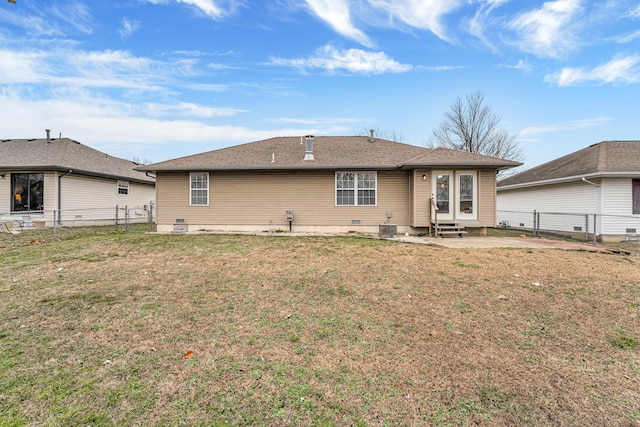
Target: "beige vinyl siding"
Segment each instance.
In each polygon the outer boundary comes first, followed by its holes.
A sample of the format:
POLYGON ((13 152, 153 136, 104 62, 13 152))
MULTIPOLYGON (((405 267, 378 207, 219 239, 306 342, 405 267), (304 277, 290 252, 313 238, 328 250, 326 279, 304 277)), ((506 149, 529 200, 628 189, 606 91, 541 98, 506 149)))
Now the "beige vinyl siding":
POLYGON ((496 226, 496 170, 480 170, 478 174, 479 183, 478 186, 478 199, 479 214, 478 219, 480 227, 492 227, 496 226))
POLYGON ((11 185, 11 174, 3 172, 4 177, 0 176, 0 213, 8 213, 11 208, 11 200, 12 196, 11 185))
POLYGON ((432 171, 428 169, 419 169, 412 172, 412 194, 413 198, 411 206, 412 207, 411 218, 411 227, 429 227, 431 219, 430 214, 431 180, 432 171), (424 174, 426 179, 422 179, 424 174))
POLYGON ((56 172, 44 172, 44 184, 43 188, 44 194, 44 204, 45 218, 53 217, 51 212, 57 207, 57 185, 56 172))
POLYGON ((184 219, 187 224, 202 226, 234 226, 277 227, 284 228, 289 226, 285 216, 287 210, 294 210, 294 226, 338 226, 351 227, 353 219, 359 221, 361 225, 375 225, 387 221, 387 211, 392 213, 391 223, 407 225, 409 221, 409 171, 377 171, 377 206, 336 206, 335 171, 263 172, 222 172, 210 171, 209 176, 209 206, 189 206, 189 173, 157 173, 157 212, 158 224, 170 225, 175 223, 176 219, 184 219))

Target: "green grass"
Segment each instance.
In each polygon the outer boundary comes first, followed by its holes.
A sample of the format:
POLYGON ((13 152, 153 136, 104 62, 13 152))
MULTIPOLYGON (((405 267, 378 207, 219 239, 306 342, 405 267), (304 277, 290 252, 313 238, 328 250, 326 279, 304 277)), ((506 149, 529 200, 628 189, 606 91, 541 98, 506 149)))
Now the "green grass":
POLYGON ((637 419, 640 409, 632 392, 640 363, 638 351, 639 264, 635 253, 622 263, 614 256, 555 251, 477 250, 458 251, 419 245, 409 245, 355 236, 319 237, 126 234, 97 228, 70 232, 58 241, 20 236, 0 243, 0 426, 63 425, 75 426, 148 425, 278 426, 491 425, 599 425, 605 412, 611 425, 625 425, 637 419))

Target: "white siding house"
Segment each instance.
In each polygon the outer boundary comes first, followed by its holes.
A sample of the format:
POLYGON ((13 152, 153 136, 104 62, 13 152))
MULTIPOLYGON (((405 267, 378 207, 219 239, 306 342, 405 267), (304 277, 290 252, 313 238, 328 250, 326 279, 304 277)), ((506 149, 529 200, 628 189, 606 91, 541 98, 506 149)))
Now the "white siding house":
POLYGON ((555 231, 575 232, 584 224, 583 215, 596 216, 596 234, 607 240, 621 240, 640 234, 640 141, 605 141, 528 170, 498 182, 497 195, 497 222, 506 221, 511 225, 532 227, 533 215, 530 221, 518 219, 515 225, 512 218, 522 218, 521 214, 535 211, 548 218, 545 224, 541 218, 540 228, 555 231))
POLYGON ((129 208, 135 217, 146 218, 147 209, 155 202, 155 178, 133 169, 139 165, 131 161, 111 156, 67 138, 53 139, 41 139, 0 140, 0 215, 3 220, 24 219, 47 226, 52 226, 55 217, 62 225, 99 224, 115 217, 116 206, 129 208))

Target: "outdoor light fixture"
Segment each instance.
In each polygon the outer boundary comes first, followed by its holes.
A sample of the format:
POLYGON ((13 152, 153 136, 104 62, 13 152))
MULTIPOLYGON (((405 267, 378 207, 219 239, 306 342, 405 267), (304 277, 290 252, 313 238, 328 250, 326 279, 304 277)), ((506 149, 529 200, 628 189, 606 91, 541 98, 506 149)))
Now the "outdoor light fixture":
POLYGON ((427 178, 426 174, 425 173, 424 175, 423 173, 422 178, 425 182, 427 178))

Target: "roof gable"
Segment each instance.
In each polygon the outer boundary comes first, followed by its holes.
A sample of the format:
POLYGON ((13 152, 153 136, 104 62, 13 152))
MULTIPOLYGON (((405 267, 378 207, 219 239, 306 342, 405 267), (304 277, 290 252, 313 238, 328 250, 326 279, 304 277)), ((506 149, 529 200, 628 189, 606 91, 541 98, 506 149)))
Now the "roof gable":
POLYGON ((149 177, 144 173, 133 169, 138 165, 131 161, 111 156, 68 138, 61 138, 57 139, 13 139, 0 141, 0 170, 72 170, 77 173, 110 177, 135 181, 153 183, 154 179, 149 177))
POLYGON ((306 144, 305 137, 277 137, 230 147, 144 166, 136 169, 151 171, 209 170, 320 169, 345 169, 354 168, 387 169, 442 166, 467 166, 496 168, 517 167, 519 163, 458 151, 441 148, 433 150, 422 147, 364 136, 320 136, 313 139, 313 160, 305 160, 306 144))
POLYGON ((603 141, 580 150, 514 175, 498 182, 498 187, 503 187, 515 185, 521 185, 558 180, 565 178, 612 173, 640 173, 640 141, 603 141))

